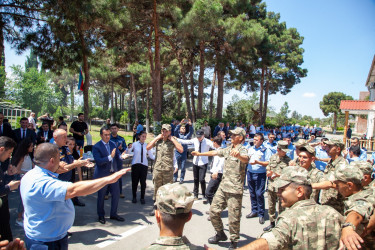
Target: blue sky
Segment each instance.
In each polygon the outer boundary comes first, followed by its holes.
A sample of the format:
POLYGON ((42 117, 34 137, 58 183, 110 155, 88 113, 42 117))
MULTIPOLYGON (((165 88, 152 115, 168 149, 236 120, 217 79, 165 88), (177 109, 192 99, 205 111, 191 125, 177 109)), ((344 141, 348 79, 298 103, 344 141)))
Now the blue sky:
MULTIPOLYGON (((303 67, 308 69, 308 76, 302 79, 300 84, 296 85, 287 96, 275 95, 270 96, 270 105, 278 111, 286 100, 291 110, 295 110, 304 115, 310 115, 314 117, 324 117, 319 107, 319 103, 325 94, 335 91, 339 91, 352 96, 358 100, 360 91, 367 91, 365 84, 375 52, 375 0, 303 0, 266 0, 267 10, 281 13, 281 21, 285 21, 288 27, 295 27, 304 38, 304 42, 302 46, 305 50, 303 67)), ((20 64, 24 65, 25 55, 17 56, 10 48, 6 43, 6 66, 9 73, 9 65, 20 64)), ((235 93, 244 98, 250 95, 235 91, 230 91, 223 99, 226 105, 235 93)))

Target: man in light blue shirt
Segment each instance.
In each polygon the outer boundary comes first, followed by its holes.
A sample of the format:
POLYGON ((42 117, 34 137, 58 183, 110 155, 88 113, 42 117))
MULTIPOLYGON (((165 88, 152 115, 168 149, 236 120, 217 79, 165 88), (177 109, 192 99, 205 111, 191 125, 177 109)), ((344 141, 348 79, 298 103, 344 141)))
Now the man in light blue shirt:
POLYGON ((263 145, 264 139, 263 134, 259 133, 256 133, 253 140, 254 146, 250 147, 248 151, 248 155, 250 159, 247 168, 247 178, 250 196, 251 204, 251 213, 245 217, 248 218, 259 217, 259 223, 264 225, 265 203, 264 194, 265 190, 266 178, 266 166, 268 165, 270 156, 271 158, 272 152, 268 148, 263 145))
POLYGON ((136 140, 139 140, 139 136, 140 134, 144 129, 143 124, 142 126, 141 122, 140 120, 136 128, 136 140))
POLYGON ((276 139, 276 137, 274 133, 270 132, 268 135, 268 140, 263 143, 263 145, 271 151, 272 155, 277 153, 277 143, 275 139, 276 139))
POLYGON ((42 143, 36 149, 34 153, 35 168, 31 170, 23 177, 20 189, 25 211, 24 216, 25 241, 27 249, 68 249, 67 231, 73 224, 75 211, 71 199, 76 196, 82 196, 91 194, 97 191, 106 185, 117 181, 128 170, 123 170, 104 178, 94 180, 77 182, 75 183, 65 182, 58 179, 58 173, 62 173, 71 170, 65 168, 66 164, 60 163, 60 158, 59 149, 57 145, 49 143, 42 143))
POLYGON ((325 160, 330 158, 326 150, 325 141, 329 141, 328 140, 327 138, 322 138, 320 143, 321 144, 315 147, 316 154, 316 158, 315 162, 316 168, 322 171, 324 171, 327 165, 327 162, 322 160, 325 159, 325 160))
POLYGON ((291 138, 290 135, 288 136, 283 138, 283 140, 287 142, 288 143, 288 147, 289 151, 287 154, 287 156, 293 160, 294 160, 294 155, 296 148, 291 142, 291 138))

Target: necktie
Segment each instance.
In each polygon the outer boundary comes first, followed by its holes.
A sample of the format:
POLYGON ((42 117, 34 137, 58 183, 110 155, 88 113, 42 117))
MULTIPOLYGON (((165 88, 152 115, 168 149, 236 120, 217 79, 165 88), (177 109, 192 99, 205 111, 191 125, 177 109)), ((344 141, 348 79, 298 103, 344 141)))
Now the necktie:
POLYGON ((143 163, 143 143, 141 143, 141 163, 143 163))
POLYGON ((46 142, 48 138, 48 132, 44 132, 44 137, 46 142))
POLYGON ((26 130, 24 128, 23 132, 23 136, 22 139, 26 138, 26 130))
MULTIPOLYGON (((104 144, 106 145, 107 150, 110 155, 111 153, 109 143, 104 144)), ((113 163, 114 162, 112 159, 111 163, 111 167, 110 172, 114 172, 113 163)))
POLYGON ((201 149, 202 141, 200 141, 199 150, 200 153, 201 151, 201 149))

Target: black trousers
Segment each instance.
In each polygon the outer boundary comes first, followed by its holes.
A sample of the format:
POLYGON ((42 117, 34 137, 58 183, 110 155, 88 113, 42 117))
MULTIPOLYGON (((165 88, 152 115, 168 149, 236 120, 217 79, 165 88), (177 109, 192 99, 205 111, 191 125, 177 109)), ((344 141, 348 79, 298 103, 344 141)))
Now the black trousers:
POLYGON ((223 174, 222 173, 218 173, 217 179, 213 179, 211 174, 211 178, 208 184, 206 191, 206 197, 209 203, 210 204, 211 204, 214 196, 219 186, 222 179, 223 174))
POLYGON ((3 196, 5 197, 1 197, 0 199, 2 199, 2 205, 0 208, 0 241, 6 240, 10 241, 9 242, 13 240, 12 231, 11 232, 10 221, 10 216, 9 209, 8 196, 3 196))
POLYGON ((206 186, 205 177, 207 169, 207 164, 201 166, 195 165, 193 165, 194 186, 194 190, 193 190, 195 198, 196 197, 198 196, 199 184, 200 183, 201 185, 202 195, 205 196, 206 186))
POLYGON ((131 172, 132 186, 132 190, 133 198, 136 198, 136 194, 138 186, 139 181, 140 182, 141 188, 141 199, 144 199, 146 186, 146 183, 148 168, 149 167, 142 164, 135 164, 131 166, 131 172))

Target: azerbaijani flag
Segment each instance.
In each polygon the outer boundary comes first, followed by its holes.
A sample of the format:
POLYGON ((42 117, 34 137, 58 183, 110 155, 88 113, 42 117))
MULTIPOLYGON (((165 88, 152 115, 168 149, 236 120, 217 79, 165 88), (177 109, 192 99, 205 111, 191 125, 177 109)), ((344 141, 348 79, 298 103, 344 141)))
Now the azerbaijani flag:
POLYGON ((84 84, 82 72, 82 68, 80 67, 79 81, 78 84, 78 90, 84 91, 84 84))

